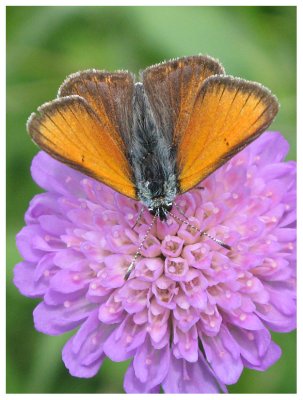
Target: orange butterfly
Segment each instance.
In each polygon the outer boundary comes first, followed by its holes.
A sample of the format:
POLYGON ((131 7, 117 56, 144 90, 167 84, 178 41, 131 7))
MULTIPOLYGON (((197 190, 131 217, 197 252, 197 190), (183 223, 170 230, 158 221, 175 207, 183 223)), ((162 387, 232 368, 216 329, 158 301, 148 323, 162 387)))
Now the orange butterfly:
POLYGON ((193 56, 176 59, 149 67, 141 72, 141 82, 135 82, 135 76, 127 71, 110 72, 90 70, 70 75, 61 86, 56 99, 38 108, 38 114, 32 114, 28 120, 27 129, 34 142, 56 159, 102 182, 128 197, 141 201, 153 215, 165 219, 170 212, 176 196, 191 189, 261 134, 271 123, 279 108, 277 99, 271 92, 260 84, 224 75, 224 70, 219 62, 207 56, 193 56))

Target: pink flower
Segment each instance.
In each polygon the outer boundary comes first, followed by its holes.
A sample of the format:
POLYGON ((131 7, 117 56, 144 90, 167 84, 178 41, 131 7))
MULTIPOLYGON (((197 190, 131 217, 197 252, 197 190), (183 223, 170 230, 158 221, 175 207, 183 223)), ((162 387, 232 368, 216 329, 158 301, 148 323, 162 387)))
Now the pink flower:
MULTIPOLYGON (((54 160, 41 151, 34 159, 32 166, 32 177, 46 192, 34 197, 25 216, 26 225, 17 236, 17 246, 24 260, 16 266, 14 282, 24 296, 42 298, 34 313, 34 322, 37 330, 50 335, 58 335, 78 327, 78 331, 66 344, 63 350, 63 361, 73 376, 89 378, 96 374, 106 356, 117 362, 132 358, 125 376, 124 387, 128 393, 158 392, 161 385, 165 393, 213 393, 226 390, 225 385, 236 383, 244 367, 260 370, 265 370, 280 358, 281 350, 271 339, 270 331, 287 332, 295 328, 296 320, 295 288, 296 190, 296 167, 294 162, 283 162, 289 146, 280 134, 267 132, 204 181, 196 188, 176 199, 178 205, 194 225, 231 246, 231 250, 226 249, 177 220, 170 217, 167 222, 157 221, 148 237, 129 280, 124 281, 124 275, 153 217, 146 209, 136 227, 132 229, 142 205, 83 175, 54 160)), ((172 212, 182 217, 177 209, 172 212)))

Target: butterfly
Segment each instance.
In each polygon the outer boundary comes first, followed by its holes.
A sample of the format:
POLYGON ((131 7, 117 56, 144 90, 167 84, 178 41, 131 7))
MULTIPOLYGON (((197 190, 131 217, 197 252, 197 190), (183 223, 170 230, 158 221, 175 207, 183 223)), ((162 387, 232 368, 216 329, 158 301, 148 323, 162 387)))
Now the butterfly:
POLYGON ((148 67, 142 71, 138 83, 133 74, 127 71, 108 72, 92 69, 71 74, 61 85, 56 99, 41 106, 28 120, 27 129, 33 141, 42 149, 56 159, 109 186, 129 198, 141 201, 153 215, 165 221, 177 196, 190 190, 260 135, 270 125, 278 111, 279 106, 276 97, 266 88, 256 83, 226 75, 222 66, 218 61, 208 56, 197 55, 175 59, 148 67))

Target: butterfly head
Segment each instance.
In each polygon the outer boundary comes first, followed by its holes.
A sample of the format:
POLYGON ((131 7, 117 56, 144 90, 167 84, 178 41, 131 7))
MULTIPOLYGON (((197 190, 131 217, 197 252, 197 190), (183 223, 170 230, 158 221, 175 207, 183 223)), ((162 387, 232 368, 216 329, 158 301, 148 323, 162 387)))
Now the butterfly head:
POLYGON ((171 202, 170 204, 167 204, 153 208, 149 208, 149 212, 153 215, 157 215, 160 219, 162 221, 167 219, 167 215, 169 211, 170 213, 172 206, 171 202))
POLYGON ((161 220, 166 220, 168 212, 171 211, 173 202, 177 194, 177 189, 175 177, 171 176, 170 178, 163 182, 159 181, 147 181, 138 185, 138 196, 142 203, 148 208, 149 212, 153 215, 157 215, 161 220))

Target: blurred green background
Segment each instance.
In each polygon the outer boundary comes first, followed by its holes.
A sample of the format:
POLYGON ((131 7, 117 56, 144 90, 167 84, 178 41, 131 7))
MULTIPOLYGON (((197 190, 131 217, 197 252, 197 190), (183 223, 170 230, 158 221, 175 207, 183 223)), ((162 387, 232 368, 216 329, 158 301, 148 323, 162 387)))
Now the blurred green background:
MULTIPOLYGON (((41 104, 54 98, 60 84, 68 74, 82 69, 95 68, 111 70, 128 69, 135 72, 149 65, 169 58, 200 53, 212 55, 220 60, 229 74, 261 82, 277 95, 281 104, 281 110, 271 128, 281 131, 291 144, 289 159, 295 159, 296 151, 296 7, 249 7, 7 7, 7 339, 7 393, 72 393, 123 392, 122 383, 127 363, 114 364, 107 359, 100 372, 95 378, 88 380, 71 378, 61 360, 61 349, 69 335, 58 337, 49 337, 34 331, 32 319, 32 311, 37 301, 22 297, 12 283, 13 266, 21 259, 15 247, 15 235, 23 226, 23 216, 30 200, 40 189, 33 183, 30 174, 30 163, 37 149, 26 134, 25 124, 28 116, 41 104)), ((231 393, 296 393, 296 336, 294 332, 289 334, 273 334, 274 338, 284 351, 281 360, 267 372, 245 371, 237 384, 229 387, 231 393)))

